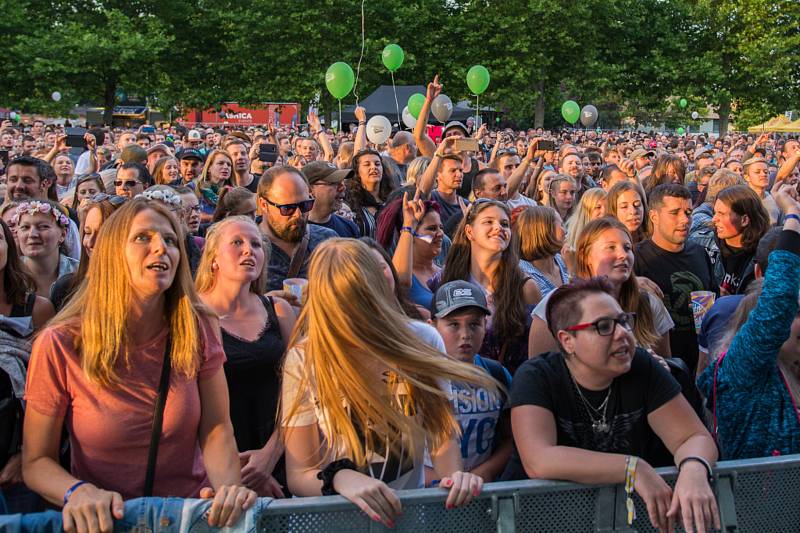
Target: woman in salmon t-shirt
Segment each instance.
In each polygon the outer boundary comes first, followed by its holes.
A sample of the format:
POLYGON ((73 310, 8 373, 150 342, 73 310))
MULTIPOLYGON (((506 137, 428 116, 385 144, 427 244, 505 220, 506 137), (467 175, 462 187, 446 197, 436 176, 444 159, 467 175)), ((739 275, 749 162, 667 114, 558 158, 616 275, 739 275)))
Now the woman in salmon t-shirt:
POLYGON ((27 405, 23 442, 23 474, 27 485, 51 502, 62 505, 65 530, 110 531, 113 518, 122 518, 123 500, 143 495, 156 398, 168 341, 171 337, 171 371, 153 484, 153 496, 215 497, 208 520, 210 525, 232 525, 246 508, 255 503, 255 493, 241 485, 239 462, 229 415, 227 386, 222 368, 225 358, 220 342, 218 322, 201 309, 193 288, 179 223, 161 203, 137 197, 116 211, 103 226, 95 246, 87 277, 70 302, 39 336, 34 345, 28 375, 26 399, 27 405), (57 462, 59 438, 65 422, 70 436, 72 473, 65 471, 57 462))

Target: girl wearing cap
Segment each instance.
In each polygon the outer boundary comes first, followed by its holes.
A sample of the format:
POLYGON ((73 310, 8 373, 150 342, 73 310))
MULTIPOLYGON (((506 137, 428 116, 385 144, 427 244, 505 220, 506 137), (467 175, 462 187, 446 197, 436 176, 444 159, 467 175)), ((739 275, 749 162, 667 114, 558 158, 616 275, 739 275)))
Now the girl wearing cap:
MULTIPOLYGON (((492 200, 479 199, 471 206, 456 231, 441 278, 441 283, 457 280, 469 281, 478 285, 485 291, 492 315, 485 340, 480 351, 482 355, 499 361, 512 372, 528 357, 527 335, 530 324, 530 311, 541 298, 541 294, 535 282, 523 274, 519 267, 519 248, 511 229, 510 212, 504 203, 492 200)), ((434 278, 432 285, 437 285, 434 278)))
POLYGON ((58 278, 77 269, 80 262, 60 252, 65 240, 70 221, 56 203, 46 200, 34 200, 19 204, 15 212, 14 219, 20 251, 23 256, 23 262, 34 278, 37 294, 45 298, 49 297, 50 289, 58 278))
POLYGON ((395 490, 423 487, 423 451, 429 450, 441 488, 448 491, 447 508, 465 504, 481 492, 483 481, 480 477, 464 471, 457 440, 457 428, 443 384, 444 380, 481 385, 492 391, 498 387, 476 367, 446 358, 441 338, 431 326, 407 319, 394 297, 377 260, 367 245, 354 239, 333 238, 322 243, 312 254, 309 270, 308 300, 300 315, 284 365, 281 420, 285 434, 287 475, 290 492, 299 496, 339 494, 354 503, 373 519, 391 527, 402 510, 395 490))

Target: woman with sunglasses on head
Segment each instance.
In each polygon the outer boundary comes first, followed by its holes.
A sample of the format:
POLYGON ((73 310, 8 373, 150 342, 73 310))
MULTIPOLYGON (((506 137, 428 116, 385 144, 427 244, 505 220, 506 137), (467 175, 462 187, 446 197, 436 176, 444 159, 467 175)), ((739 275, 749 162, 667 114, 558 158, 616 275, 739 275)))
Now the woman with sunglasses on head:
POLYGON ((546 311, 551 336, 558 339, 557 349, 524 363, 515 374, 510 397, 511 417, 515 448, 504 479, 556 479, 588 484, 624 484, 629 487, 628 498, 636 491, 646 505, 651 524, 661 531, 673 531, 679 519, 687 531, 703 532, 720 526, 719 512, 710 483, 718 454, 714 441, 681 392, 681 387, 657 361, 637 345, 634 331, 638 315, 624 311, 610 282, 602 278, 591 278, 560 287, 551 293, 546 311), (673 455, 679 474, 673 491, 648 462, 648 451, 655 434, 673 455))
POLYGON ((383 206, 395 186, 390 176, 384 172, 381 156, 377 151, 367 149, 359 151, 353 158, 353 168, 356 174, 349 184, 346 202, 355 214, 355 222, 363 236, 375 237, 377 227, 376 220, 377 213, 383 206))
POLYGON ((57 203, 46 200, 33 200, 20 203, 16 209, 14 217, 19 245, 19 250, 23 258, 23 263, 32 275, 36 285, 36 293, 45 298, 49 297, 51 287, 58 278, 77 269, 79 262, 61 252, 69 226, 69 219, 57 203))
POLYGON ((254 492, 241 485, 240 468, 228 410, 228 393, 222 368, 225 358, 220 342, 218 322, 197 301, 180 237, 181 229, 173 214, 160 202, 139 197, 129 201, 107 221, 96 242, 86 278, 79 291, 35 341, 26 386, 27 409, 23 442, 23 471, 27 485, 50 502, 61 505, 65 530, 112 530, 114 519, 123 519, 123 500, 143 495, 214 498, 207 521, 210 526, 233 526, 241 514, 257 500, 254 492), (70 473, 57 462, 58 444, 65 426, 69 434, 72 452, 70 473), (162 429, 153 423, 154 413, 163 412, 162 429), (156 397, 167 398, 159 410, 156 397))
MULTIPOLYGON (((584 228, 576 245, 575 258, 576 266, 575 277, 582 279, 605 277, 610 282, 613 293, 624 311, 636 313, 637 319, 633 332, 638 346, 653 350, 662 357, 670 356, 669 330, 673 327, 674 323, 661 300, 646 290, 641 289, 637 278, 633 273, 634 256, 632 239, 626 227, 613 217, 602 217, 588 223, 584 228)), ((550 293, 534 309, 529 338, 529 352, 531 359, 544 352, 557 350, 557 339, 552 335, 547 321, 546 308, 550 293)))
POLYGON ((504 203, 492 200, 478 199, 469 209, 457 230, 442 274, 431 281, 431 289, 438 288, 439 284, 457 280, 469 281, 481 287, 485 292, 491 315, 483 345, 480 351, 481 355, 497 360, 513 372, 528 356, 527 336, 530 325, 530 312, 542 297, 535 282, 523 274, 519 267, 519 248, 511 229, 510 212, 504 203))
POLYGON ((295 315, 290 305, 282 299, 264 296, 270 242, 263 237, 254 221, 244 216, 233 215, 210 226, 195 283, 201 301, 219 317, 222 334, 222 344, 227 357, 224 367, 230 398, 230 414, 242 468, 243 483, 261 496, 284 497, 282 486, 286 484, 283 460, 283 444, 275 425, 280 394, 280 377, 283 358, 295 321, 295 315))
POLYGON ((201 206, 201 222, 207 222, 211 221, 213 213, 216 208, 221 190, 225 187, 229 185, 229 180, 233 172, 233 162, 229 154, 222 150, 215 149, 208 154, 205 164, 196 185, 195 191, 201 206))
POLYGON ((124 203, 125 199, 119 196, 109 196, 104 193, 100 193, 84 201, 84 216, 80 227, 81 249, 81 258, 78 268, 74 271, 59 277, 50 289, 49 297, 56 311, 60 311, 73 295, 85 278, 89 267, 89 262, 101 227, 108 218, 124 203))
POLYGON ((382 267, 367 245, 354 239, 333 238, 322 243, 313 253, 309 270, 308 300, 301 313, 284 366, 281 405, 289 489, 297 496, 340 494, 373 518, 391 528, 402 509, 395 490, 422 488, 424 481, 424 452, 428 449, 442 489, 449 490, 446 507, 465 505, 482 491, 482 478, 463 471, 456 424, 444 386, 445 380, 478 384, 494 392, 498 388, 488 375, 473 366, 445 357, 442 337, 429 325, 411 320, 403 313, 384 276, 382 267))

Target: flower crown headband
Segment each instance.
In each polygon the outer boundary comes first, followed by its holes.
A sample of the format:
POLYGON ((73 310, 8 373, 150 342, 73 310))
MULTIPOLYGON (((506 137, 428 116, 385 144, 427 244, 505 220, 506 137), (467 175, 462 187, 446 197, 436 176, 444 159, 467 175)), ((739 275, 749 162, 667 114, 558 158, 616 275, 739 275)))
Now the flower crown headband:
POLYGON ((34 201, 20 203, 16 210, 12 220, 16 224, 18 224, 22 215, 34 215, 39 214, 52 215, 58 225, 62 228, 67 228, 69 225, 69 218, 59 209, 46 202, 34 201))
POLYGON ((176 207, 181 207, 181 200, 179 195, 170 191, 156 190, 147 190, 135 196, 139 199, 139 197, 157 201, 176 207))

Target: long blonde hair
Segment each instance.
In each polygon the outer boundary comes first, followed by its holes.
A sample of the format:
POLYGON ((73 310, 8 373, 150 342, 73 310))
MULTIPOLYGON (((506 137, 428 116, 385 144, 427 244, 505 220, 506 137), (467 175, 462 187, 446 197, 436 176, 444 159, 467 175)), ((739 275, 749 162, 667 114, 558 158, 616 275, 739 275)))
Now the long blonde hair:
POLYGON ((208 229, 202 256, 198 266, 195 278, 195 288, 198 294, 202 294, 212 290, 216 283, 216 276, 212 269, 212 264, 218 251, 223 230, 232 223, 237 222, 252 226, 261 236, 262 247, 264 251, 264 264, 262 270, 257 279, 250 283, 250 292, 257 294, 263 294, 267 281, 267 266, 269 262, 271 250, 270 241, 262 234, 253 220, 245 215, 237 215, 228 217, 214 224, 208 229))
MULTIPOLYGON (((231 157, 225 150, 215 149, 208 154, 203 168, 197 182, 196 191, 195 191, 198 198, 202 198, 201 189, 206 188, 210 186, 210 179, 209 172, 211 167, 216 160, 221 157, 227 158, 231 166, 231 175, 233 174, 235 166, 231 157)), ((230 176, 227 183, 222 183, 218 184, 220 188, 223 186, 230 185, 230 176)))
POLYGON ((87 274, 75 295, 53 320, 51 326, 77 327, 76 346, 80 354, 82 368, 89 380, 104 386, 112 386, 120 381, 115 366, 121 356, 128 365, 132 354, 128 352, 129 332, 128 313, 132 296, 129 269, 120 247, 129 240, 129 234, 134 218, 143 211, 152 210, 167 219, 178 238, 180 258, 172 285, 165 291, 164 313, 170 329, 172 342, 171 358, 173 370, 192 378, 198 370, 202 347, 199 317, 207 313, 198 302, 192 283, 181 225, 161 202, 138 197, 127 202, 105 221, 94 248, 87 274))
POLYGON ((592 214, 597 203, 606 201, 607 193, 603 188, 596 187, 588 189, 582 196, 578 207, 568 219, 566 222, 566 234, 565 243, 570 251, 575 251, 577 246, 577 242, 582 229, 588 222, 592 220, 592 214))
MULTIPOLYGON (((324 241, 313 253, 309 267, 308 299, 299 317, 290 346, 300 345, 304 351, 304 368, 298 390, 309 388, 317 400, 327 424, 336 434, 336 441, 322 447, 328 451, 320 464, 330 460, 338 441, 353 453, 351 459, 361 467, 367 464, 368 452, 375 451, 387 440, 391 449, 400 449, 401 445, 413 454, 425 447, 434 450, 459 433, 459 427, 453 416, 447 394, 438 384, 445 380, 473 383, 495 392, 499 387, 487 374, 474 366, 450 358, 420 340, 408 326, 409 320, 400 307, 382 273, 382 269, 369 247, 358 240, 335 238, 324 241), (403 401, 387 398, 386 385, 379 379, 371 379, 376 364, 390 370, 388 382, 404 388, 403 401), (361 433, 358 428, 370 428, 361 433)), ((297 395, 293 405, 284 405, 282 420, 289 420, 300 406, 301 395, 297 395)))

